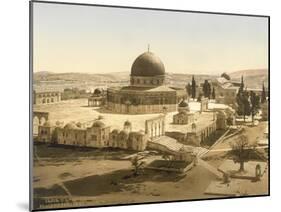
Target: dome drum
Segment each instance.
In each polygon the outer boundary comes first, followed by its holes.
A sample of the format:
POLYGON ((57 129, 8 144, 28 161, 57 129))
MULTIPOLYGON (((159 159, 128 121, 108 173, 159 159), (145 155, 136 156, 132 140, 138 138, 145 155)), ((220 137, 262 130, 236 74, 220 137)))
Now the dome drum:
POLYGON ((131 78, 130 81, 132 86, 147 87, 153 87, 160 86, 166 84, 165 77, 165 75, 160 75, 151 77, 139 76, 132 76, 131 74, 131 78))

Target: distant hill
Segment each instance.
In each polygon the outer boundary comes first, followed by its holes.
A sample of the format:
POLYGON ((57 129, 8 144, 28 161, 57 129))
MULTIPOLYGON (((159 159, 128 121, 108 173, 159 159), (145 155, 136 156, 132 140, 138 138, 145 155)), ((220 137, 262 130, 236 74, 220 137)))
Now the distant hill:
POLYGON ((266 69, 250 69, 246 70, 243 70, 237 71, 230 73, 228 73, 232 80, 236 80, 239 81, 241 80, 241 76, 243 75, 245 84, 249 88, 262 88, 262 83, 264 83, 267 88, 268 86, 268 70, 266 69))
POLYGON ((122 81, 130 79, 127 72, 121 72, 105 74, 99 74, 79 73, 57 73, 47 72, 43 71, 45 72, 35 72, 33 76, 35 82, 46 81, 64 80, 65 81, 78 81, 82 82, 91 81, 101 82, 110 81, 122 81))
MULTIPOLYGON (((71 83, 71 85, 75 85, 80 86, 88 83, 92 84, 107 83, 128 83, 129 79, 129 72, 121 72, 101 74, 79 73, 55 73, 43 71, 41 72, 35 72, 33 76, 35 84, 46 82, 49 84, 56 81, 56 84, 66 84, 71 83)), ((263 81, 267 87, 268 77, 267 69, 252 69, 250 70, 244 70, 228 73, 231 78, 236 81, 240 81, 241 76, 243 75, 245 83, 248 88, 261 88, 263 81)), ((167 74, 171 85, 183 87, 189 82, 191 81, 193 74, 168 73, 167 74)), ((204 82, 204 80, 212 80, 218 77, 220 75, 198 75, 194 74, 195 79, 198 84, 204 82)))

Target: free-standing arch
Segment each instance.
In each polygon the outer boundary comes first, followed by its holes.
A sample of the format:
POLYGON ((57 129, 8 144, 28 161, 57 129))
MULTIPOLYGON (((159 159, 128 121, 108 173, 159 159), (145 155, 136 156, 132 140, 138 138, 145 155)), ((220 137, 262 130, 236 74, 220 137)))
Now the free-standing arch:
POLYGON ((37 135, 38 134, 38 130, 39 126, 43 125, 45 122, 49 120, 49 113, 47 112, 42 112, 34 111, 33 114, 33 121, 32 119, 33 123, 32 122, 33 126, 33 135, 37 135))

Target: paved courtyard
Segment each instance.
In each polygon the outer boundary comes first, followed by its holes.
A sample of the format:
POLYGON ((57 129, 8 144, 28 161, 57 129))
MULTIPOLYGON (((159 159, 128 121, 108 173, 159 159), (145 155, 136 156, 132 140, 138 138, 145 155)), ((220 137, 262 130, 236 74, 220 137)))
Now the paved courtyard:
MULTIPOLYGON (((145 120, 158 116, 160 114, 147 114, 135 115, 119 114, 104 112, 100 108, 88 107, 88 99, 73 99, 51 104, 39 105, 34 105, 34 111, 46 112, 50 112, 50 123, 55 124, 57 120, 65 124, 72 121, 91 124, 94 120, 101 116, 103 117, 103 122, 107 125, 111 126, 111 129, 123 129, 123 123, 128 120, 132 123, 132 130, 137 131, 145 129, 145 120)), ((172 125, 173 115, 177 113, 176 111, 167 114, 166 119, 166 129, 174 131, 191 130, 184 125, 172 125)), ((197 121, 204 124, 213 118, 212 113, 204 113, 203 116, 198 116, 197 121)), ((189 104, 191 112, 196 112, 200 110, 200 103, 196 102, 190 102, 189 104)), ((209 106, 210 109, 215 108, 225 108, 226 106, 222 104, 218 104, 210 103, 209 106)))

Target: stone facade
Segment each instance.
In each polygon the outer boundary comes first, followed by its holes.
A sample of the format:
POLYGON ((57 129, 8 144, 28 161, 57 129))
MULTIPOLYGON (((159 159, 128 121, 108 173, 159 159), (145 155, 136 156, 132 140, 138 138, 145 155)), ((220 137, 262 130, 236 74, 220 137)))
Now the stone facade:
POLYGON ((179 112, 179 113, 173 116, 173 124, 184 124, 182 125, 193 123, 195 119, 194 120, 194 115, 193 113, 185 112, 179 112))
POLYGON ((52 127, 50 123, 48 122, 50 121, 46 121, 43 125, 39 125, 38 130, 38 137, 37 141, 41 142, 45 142, 48 143, 52 142, 53 135, 55 128, 56 127, 52 127))
POLYGON ((218 103, 230 105, 234 105, 236 102, 236 96, 239 89, 240 84, 236 82, 233 82, 222 77, 220 77, 218 78, 212 82, 212 86, 214 87, 216 96, 216 102, 218 103))
POLYGON ((193 132, 190 132, 186 133, 185 140, 186 142, 194 144, 198 146, 200 146, 205 140, 214 135, 214 133, 217 129, 216 124, 216 120, 212 121, 210 121, 210 122, 206 124, 207 125, 201 128, 199 126, 198 129, 196 124, 195 124, 193 132))
POLYGON ((139 114, 156 113, 171 112, 176 110, 177 96, 177 92, 167 87, 159 87, 158 89, 150 88, 136 89, 132 87, 128 86, 129 87, 117 88, 109 88, 107 91, 107 107, 110 111, 118 113, 131 114, 139 114))
POLYGON ((142 151, 146 148, 148 140, 148 136, 143 132, 132 132, 130 123, 128 121, 124 123, 124 129, 120 131, 116 130, 110 131, 110 126, 105 126, 103 122, 99 121, 95 121, 90 127, 83 127, 80 123, 76 123, 72 122, 67 124, 63 127, 59 126, 51 126, 49 123, 42 126, 40 126, 38 140, 45 142, 50 142, 62 145, 66 145, 86 147, 103 148, 109 147, 116 148, 134 150, 138 151, 142 151))
POLYGON ((57 91, 35 91, 34 89, 33 94, 33 104, 37 104, 35 105, 42 104, 47 104, 51 103, 60 102, 61 100, 61 92, 57 91))

